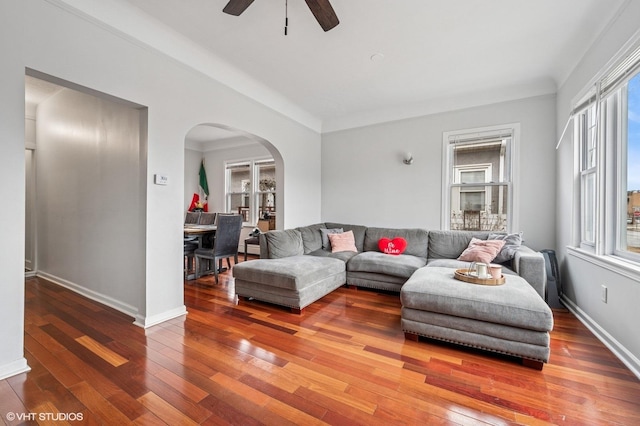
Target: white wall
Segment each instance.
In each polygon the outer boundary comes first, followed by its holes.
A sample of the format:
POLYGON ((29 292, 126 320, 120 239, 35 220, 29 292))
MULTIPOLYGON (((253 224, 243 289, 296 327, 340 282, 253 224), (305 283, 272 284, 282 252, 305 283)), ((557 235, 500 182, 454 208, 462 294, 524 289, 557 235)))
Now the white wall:
POLYGON ((16 49, 21 43, 23 24, 15 15, 15 4, 3 1, 0 4, 0 57, 0 116, 0 183, 0 198, 2 205, 0 214, 0 379, 28 370, 27 364, 23 354, 24 276, 25 174, 24 150, 25 146, 24 121, 24 67, 16 64, 22 64, 20 48, 16 49))
POLYGON ((521 139, 518 144, 520 162, 514 165, 515 173, 519 174, 520 206, 519 228, 524 232, 526 244, 537 249, 555 247, 555 158, 555 96, 537 97, 358 128, 323 135, 322 160, 322 221, 348 222, 373 226, 441 228, 442 170, 442 132, 512 123, 521 123, 521 139), (407 150, 413 153, 414 163, 410 166, 403 164, 402 159, 407 150))
MULTIPOLYGON (((275 146, 282 156, 284 179, 283 191, 285 200, 283 226, 292 227, 320 220, 320 138, 319 134, 275 112, 204 75, 182 65, 145 45, 73 11, 60 1, 26 0, 17 2, 0 1, 0 144, 0 197, 4 206, 0 212, 0 377, 23 370, 26 366, 23 355, 24 305, 24 237, 25 199, 24 72, 28 68, 148 107, 148 143, 144 165, 146 193, 145 253, 143 282, 138 285, 137 323, 148 326, 184 313, 182 274, 182 225, 184 210, 184 139, 190 128, 201 123, 220 123, 261 137, 275 146), (153 185, 154 173, 166 174, 171 179, 168 186, 153 185)), ((121 302, 128 303, 128 295, 121 302)))
POLYGON ((144 281, 145 255, 144 212, 144 187, 141 186, 144 148, 140 140, 140 112, 132 107, 68 89, 64 89, 42 102, 37 109, 37 243, 38 275, 86 294, 133 316, 137 315, 137 308, 140 304, 140 289, 144 281))
MULTIPOLYGON (((640 312, 637 308, 640 298, 640 272, 616 267, 588 256, 569 254, 567 247, 573 245, 577 219, 573 207, 576 199, 573 149, 570 131, 557 152, 558 191, 557 196, 557 246, 561 265, 563 285, 567 305, 640 377, 640 334, 637 329, 640 319, 640 312), (608 286, 608 300, 605 304, 600 299, 602 285, 608 286)), ((567 80, 559 89, 557 101, 557 137, 559 138, 572 106, 572 101, 640 28, 640 2, 627 2, 626 7, 586 54, 567 80)))

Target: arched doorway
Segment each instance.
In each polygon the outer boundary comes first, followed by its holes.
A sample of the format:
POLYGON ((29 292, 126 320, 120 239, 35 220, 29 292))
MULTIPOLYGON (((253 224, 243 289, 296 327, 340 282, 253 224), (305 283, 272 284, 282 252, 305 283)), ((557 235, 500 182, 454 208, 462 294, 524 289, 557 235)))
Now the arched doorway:
POLYGON ((199 183, 201 162, 204 162, 209 191, 207 199, 209 211, 238 213, 243 214, 246 235, 257 225, 257 220, 266 216, 271 217, 272 228, 280 227, 284 222, 284 166, 281 154, 274 145, 265 139, 253 134, 221 124, 211 123, 201 123, 190 129, 185 138, 184 191, 184 210, 189 209, 194 193, 203 196, 199 183))

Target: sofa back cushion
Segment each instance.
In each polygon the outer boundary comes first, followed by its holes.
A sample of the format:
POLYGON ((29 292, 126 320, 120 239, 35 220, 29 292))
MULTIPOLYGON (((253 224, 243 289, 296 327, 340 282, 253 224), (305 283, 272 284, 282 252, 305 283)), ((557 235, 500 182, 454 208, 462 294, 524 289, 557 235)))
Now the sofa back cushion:
POLYGON ((359 225, 353 225, 336 223, 326 222, 325 225, 326 228, 342 228, 344 232, 353 231, 356 248, 360 252, 364 251, 364 244, 365 234, 367 227, 359 225))
POLYGON ((479 239, 486 240, 490 232, 474 231, 446 231, 436 230, 428 232, 428 255, 429 259, 457 259, 466 248, 474 237, 479 239))
POLYGON ((304 253, 304 247, 301 232, 294 229, 288 230, 280 230, 270 231, 264 234, 264 238, 266 242, 267 248, 268 258, 275 259, 303 255, 304 253))
POLYGON ((303 243, 304 249, 304 254, 308 254, 322 248, 322 244, 321 233, 320 229, 326 229, 325 225, 321 223, 316 224, 303 227, 295 228, 300 232, 303 243))
POLYGON ((409 229, 383 228, 369 227, 366 231, 364 245, 364 251, 379 251, 378 243, 381 238, 388 238, 392 239, 396 237, 404 238, 407 242, 407 246, 404 254, 420 257, 426 259, 428 252, 428 231, 423 229, 409 229))

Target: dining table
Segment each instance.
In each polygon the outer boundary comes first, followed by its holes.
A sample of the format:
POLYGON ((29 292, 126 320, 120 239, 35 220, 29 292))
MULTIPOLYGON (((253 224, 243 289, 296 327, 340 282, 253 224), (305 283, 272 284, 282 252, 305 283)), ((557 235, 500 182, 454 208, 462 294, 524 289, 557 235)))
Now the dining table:
POLYGON ((195 237, 198 241, 198 248, 203 248, 203 240, 205 236, 215 234, 217 227, 216 225, 206 225, 188 224, 184 224, 184 238, 191 238, 195 237))

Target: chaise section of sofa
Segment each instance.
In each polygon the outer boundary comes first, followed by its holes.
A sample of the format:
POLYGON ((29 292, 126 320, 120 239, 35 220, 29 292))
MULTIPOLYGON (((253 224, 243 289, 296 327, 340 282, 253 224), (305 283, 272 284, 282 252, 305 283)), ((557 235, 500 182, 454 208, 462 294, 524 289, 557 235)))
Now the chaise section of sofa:
MULTIPOLYGON (((428 254, 427 267, 443 267, 459 269, 470 266, 470 262, 457 260, 461 253, 466 249, 473 238, 485 240, 491 235, 507 235, 502 233, 479 231, 452 231, 430 230, 428 240, 428 254)), ((544 300, 546 295, 546 270, 543 254, 521 244, 514 253, 512 258, 503 263, 503 273, 518 275, 526 280, 538 293, 544 300)))
POLYGON ((326 295, 344 284, 346 277, 345 264, 341 260, 330 258, 313 258, 309 256, 297 255, 275 259, 262 259, 248 262, 244 262, 234 266, 235 290, 239 298, 248 299, 255 299, 291 308, 293 312, 300 313, 305 307, 326 295))

